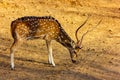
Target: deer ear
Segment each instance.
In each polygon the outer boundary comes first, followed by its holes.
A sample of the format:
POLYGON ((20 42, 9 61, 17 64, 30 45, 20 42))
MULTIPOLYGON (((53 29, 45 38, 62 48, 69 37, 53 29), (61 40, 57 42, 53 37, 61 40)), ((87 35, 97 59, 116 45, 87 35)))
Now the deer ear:
POLYGON ((71 41, 71 45, 72 45, 74 49, 76 45, 76 43, 74 41, 71 41))

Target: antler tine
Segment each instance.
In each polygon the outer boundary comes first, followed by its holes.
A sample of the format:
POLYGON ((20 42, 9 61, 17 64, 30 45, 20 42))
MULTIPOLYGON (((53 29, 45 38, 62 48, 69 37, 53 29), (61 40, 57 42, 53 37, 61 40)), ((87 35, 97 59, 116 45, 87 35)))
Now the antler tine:
POLYGON ((84 36, 89 32, 90 32, 95 28, 101 23, 102 19, 98 22, 99 23, 92 28, 93 29, 88 30, 83 34, 81 38, 78 42, 79 46, 79 48, 83 48, 81 46, 84 36))
POLYGON ((83 24, 80 25, 80 27, 78 27, 75 33, 75 35, 77 42, 79 41, 78 36, 78 34, 77 34, 80 28, 85 25, 85 24, 88 20, 90 16, 91 15, 89 15, 86 20, 85 20, 83 24))

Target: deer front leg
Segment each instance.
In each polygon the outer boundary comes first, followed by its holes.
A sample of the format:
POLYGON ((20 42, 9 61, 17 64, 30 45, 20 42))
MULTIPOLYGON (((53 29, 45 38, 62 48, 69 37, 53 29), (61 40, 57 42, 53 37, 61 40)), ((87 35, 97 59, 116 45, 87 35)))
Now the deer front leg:
POLYGON ((54 59, 53 61, 52 49, 51 41, 47 41, 46 39, 46 43, 48 51, 48 62, 54 66, 55 66, 54 59))

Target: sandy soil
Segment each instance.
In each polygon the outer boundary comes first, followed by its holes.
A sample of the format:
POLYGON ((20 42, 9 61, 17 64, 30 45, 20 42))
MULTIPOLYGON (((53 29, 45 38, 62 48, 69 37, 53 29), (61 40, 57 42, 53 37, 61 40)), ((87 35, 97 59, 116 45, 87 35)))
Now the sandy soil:
POLYGON ((0 80, 120 80, 120 26, 120 1, 118 0, 1 0, 0 3, 0 80), (53 67, 47 63, 48 59, 47 56, 48 56, 45 42, 42 40, 35 40, 29 41, 24 44, 16 51, 15 56, 15 63, 16 67, 14 71, 10 70, 10 58, 9 49, 13 41, 13 40, 10 33, 10 25, 13 20, 19 17, 26 16, 52 16, 56 18, 61 24, 65 30, 69 35, 72 39, 76 41, 74 34, 77 28, 87 17, 87 15, 91 15, 87 23, 79 32, 79 34, 80 38, 82 34, 89 29, 93 28, 102 18, 102 21, 100 25, 91 32, 88 33, 85 37, 82 44, 83 48, 82 49, 78 55, 79 55, 78 59, 79 63, 75 64, 71 63, 69 53, 66 48, 61 45, 55 41, 53 41, 53 49, 54 59, 57 67, 53 67))

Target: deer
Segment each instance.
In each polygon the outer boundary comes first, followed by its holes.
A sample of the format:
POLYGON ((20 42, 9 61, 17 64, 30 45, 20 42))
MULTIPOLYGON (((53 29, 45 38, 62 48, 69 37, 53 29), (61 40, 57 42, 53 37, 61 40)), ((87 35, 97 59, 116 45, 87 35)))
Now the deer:
MULTIPOLYGON (((78 36, 78 32, 81 27, 85 25, 88 20, 89 16, 78 28, 75 33, 75 36, 77 40, 77 42, 73 41, 70 37, 65 31, 62 27, 60 23, 54 18, 50 16, 40 16, 42 17, 34 16, 23 16, 25 17, 18 18, 15 20, 11 22, 11 33, 12 37, 14 40, 14 41, 11 46, 10 49, 10 62, 11 68, 13 71, 15 66, 14 63, 14 53, 19 46, 24 42, 28 40, 38 39, 42 39, 46 41, 46 43, 48 54, 48 63, 52 65, 52 66, 56 66, 55 65, 52 52, 52 48, 51 41, 54 40, 61 44, 62 45, 66 48, 67 48, 70 54, 71 60, 74 63, 76 63, 78 54, 81 48, 82 41, 84 37, 90 30, 89 30, 85 33, 83 34, 81 39, 79 41, 78 36)), ((97 23, 100 24, 100 23, 101 22, 97 23)))

